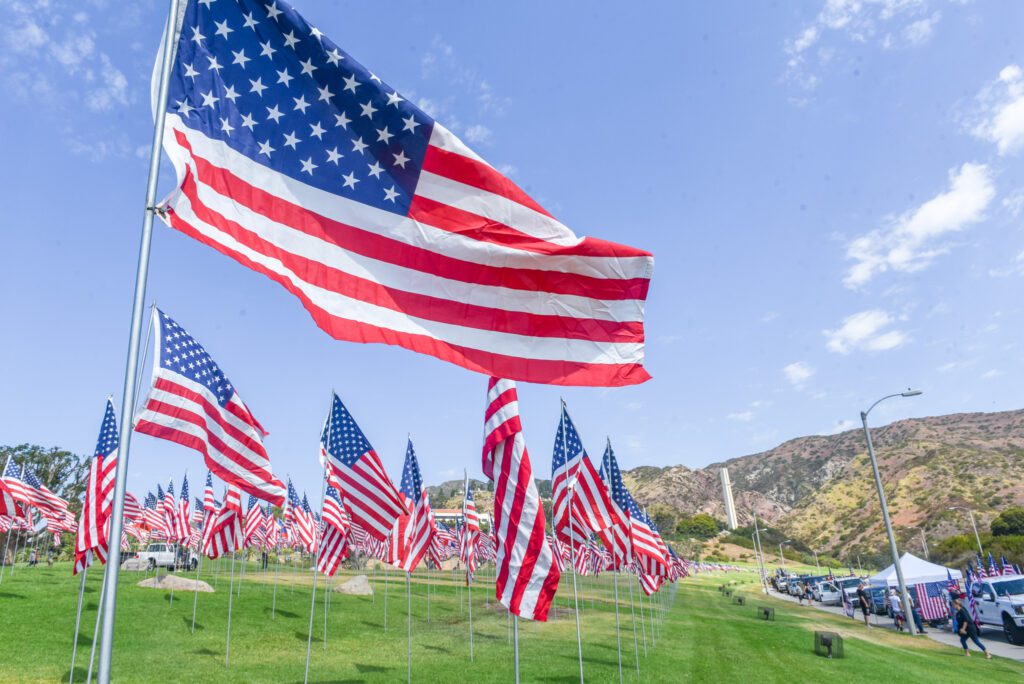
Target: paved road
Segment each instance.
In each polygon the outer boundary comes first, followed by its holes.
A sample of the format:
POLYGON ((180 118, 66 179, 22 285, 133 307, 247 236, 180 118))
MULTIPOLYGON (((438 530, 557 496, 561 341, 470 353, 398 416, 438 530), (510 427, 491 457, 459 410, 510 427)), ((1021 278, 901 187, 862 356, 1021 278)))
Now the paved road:
MULTIPOLYGON (((1024 647, 1012 645, 1007 642, 1001 629, 986 627, 982 627, 980 638, 992 654, 1024 663, 1024 647)), ((944 630, 931 628, 926 626, 926 635, 937 642, 960 649, 959 637, 951 633, 948 626, 944 630)), ((874 627, 891 630, 895 630, 894 622, 886 616, 873 615, 870 622, 874 627)), ((835 615, 844 616, 842 606, 825 606, 815 602, 813 608, 831 613, 835 615)), ((798 599, 791 596, 772 591, 771 595, 776 598, 796 604, 798 599)), ((972 652, 972 657, 981 657, 973 643, 968 642, 972 652)), ((858 610, 857 621, 862 624, 861 616, 858 610)))

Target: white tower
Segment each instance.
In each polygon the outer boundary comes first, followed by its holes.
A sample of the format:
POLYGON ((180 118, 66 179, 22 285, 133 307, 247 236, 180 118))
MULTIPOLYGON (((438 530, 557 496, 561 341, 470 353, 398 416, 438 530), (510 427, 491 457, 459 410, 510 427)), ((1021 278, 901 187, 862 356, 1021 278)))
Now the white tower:
POLYGON ((733 499, 731 483, 727 468, 723 467, 719 470, 723 493, 723 499, 728 528, 734 531, 738 526, 737 518, 733 499))

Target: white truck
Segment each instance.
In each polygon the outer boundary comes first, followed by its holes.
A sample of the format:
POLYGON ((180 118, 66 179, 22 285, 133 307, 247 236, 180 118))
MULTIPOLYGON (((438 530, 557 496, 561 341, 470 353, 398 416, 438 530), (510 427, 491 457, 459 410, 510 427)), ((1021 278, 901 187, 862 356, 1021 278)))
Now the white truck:
POLYGON ((984 625, 1001 628, 1008 642, 1017 645, 1024 645, 1024 575, 1005 575, 985 579, 972 585, 972 592, 975 598, 979 620, 984 625))
POLYGON ((192 551, 173 543, 154 542, 149 544, 145 549, 139 551, 136 556, 150 571, 160 567, 172 570, 178 568, 194 570, 198 562, 198 556, 192 551))

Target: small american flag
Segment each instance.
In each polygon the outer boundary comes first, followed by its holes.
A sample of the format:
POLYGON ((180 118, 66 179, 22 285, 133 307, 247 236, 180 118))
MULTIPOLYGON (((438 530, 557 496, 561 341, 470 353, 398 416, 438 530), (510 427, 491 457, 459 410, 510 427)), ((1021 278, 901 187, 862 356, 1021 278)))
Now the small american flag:
POLYGON ((654 262, 649 252, 575 234, 437 122, 348 55, 283 1, 187 2, 170 79, 164 146, 177 172, 179 188, 167 201, 169 225, 276 281, 300 299, 319 327, 336 339, 397 345, 483 373, 534 382, 576 385, 625 385, 645 382, 643 308, 654 262))
POLYGON ((433 533, 433 520, 428 493, 423 489, 421 474, 412 441, 408 439, 402 478, 399 494, 409 513, 401 518, 397 527, 402 528, 404 533, 401 537, 402 548, 399 558, 398 567, 407 572, 412 572, 426 553, 433 533))
POLYGON ((329 486, 326 490, 323 509, 323 530, 319 546, 317 565, 318 570, 328 576, 333 576, 344 559, 347 555, 347 542, 350 526, 350 522, 337 490, 329 486))
MULTIPOLYGON (((0 516, 4 516, 8 519, 24 515, 22 508, 20 503, 14 499, 7 483, 4 479, 0 478, 0 516)), ((6 528, 0 531, 5 532, 6 528)))
POLYGON ((382 462, 353 418, 338 396, 334 393, 331 409, 321 435, 321 452, 334 476, 346 508, 354 521, 362 527, 372 536, 381 540, 387 539, 399 516, 406 514, 406 509, 397 491, 386 474, 382 462))
MULTIPOLYGON (((103 547, 102 556, 106 557, 108 519, 112 510, 114 481, 116 472, 116 460, 119 438, 115 412, 112 399, 108 397, 94 454, 90 462, 90 467, 75 548, 76 556, 92 549, 103 547)), ((85 561, 73 564, 73 573, 85 561)), ((125 509, 126 517, 128 512, 126 504, 125 509)))
POLYGON ((488 385, 482 463, 484 474, 495 483, 494 526, 497 542, 497 567, 496 598, 514 614, 527 619, 545 621, 561 575, 545 536, 545 518, 522 431, 515 383, 511 380, 491 378, 488 385))
POLYGON ((297 540, 307 552, 312 552, 315 546, 316 538, 316 523, 314 519, 305 494, 301 502, 293 485, 289 478, 287 489, 288 496, 285 517, 291 524, 293 532, 297 534, 297 540))
POLYGON ((136 431, 180 444, 203 454, 207 466, 221 479, 245 492, 279 505, 284 503, 284 485, 274 476, 262 441, 265 433, 222 370, 201 345, 175 321, 154 307, 155 354, 151 389, 144 409, 137 420, 136 431))
POLYGON ((239 489, 233 485, 228 485, 223 505, 218 509, 217 513, 208 520, 203 536, 202 545, 204 554, 211 559, 241 550, 243 541, 241 495, 239 489))
POLYGON ((261 507, 258 504, 255 496, 249 495, 247 510, 245 517, 243 537, 243 545, 247 547, 252 546, 259 546, 265 543, 264 519, 261 507))
POLYGON ((621 524, 613 526, 604 540, 613 555, 616 569, 624 567, 633 561, 633 546, 629 514, 632 502, 632 497, 623 483, 621 473, 611 445, 608 439, 600 473, 610 491, 612 506, 621 524))
POLYGON ((68 508, 68 502, 64 499, 55 494, 44 485, 30 468, 23 467, 22 479, 26 486, 26 490, 33 506, 41 510, 48 510, 58 515, 62 515, 68 508))
POLYGON ((142 520, 144 515, 143 509, 136 497, 126 491, 123 506, 123 516, 125 520, 138 522, 142 520))
POLYGON ((463 512, 463 523, 460 536, 460 561, 466 565, 467 581, 471 580, 475 572, 477 564, 475 552, 477 539, 480 535, 479 520, 472 493, 466 479, 465 486, 463 512))

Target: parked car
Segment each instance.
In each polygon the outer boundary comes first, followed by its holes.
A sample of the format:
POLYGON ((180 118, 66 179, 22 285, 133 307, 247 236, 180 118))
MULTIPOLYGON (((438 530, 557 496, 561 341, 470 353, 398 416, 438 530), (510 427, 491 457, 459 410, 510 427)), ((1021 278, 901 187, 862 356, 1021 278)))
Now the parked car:
POLYGON ((1001 628, 1008 642, 1017 645, 1024 645, 1024 575, 1008 575, 986 579, 972 585, 972 591, 976 601, 978 617, 982 624, 1001 628))
POLYGON ((815 587, 815 599, 820 602, 827 605, 839 605, 843 603, 843 595, 846 594, 848 600, 856 605, 856 591, 861 579, 856 577, 845 577, 819 582, 815 587))
POLYGON ((888 615, 890 610, 889 603, 887 599, 888 593, 886 587, 868 587, 870 609, 872 613, 880 615, 888 615))
POLYGON ((153 570, 160 566, 171 570, 178 568, 193 570, 197 567, 198 557, 195 553, 175 543, 154 542, 149 544, 145 549, 138 552, 135 557, 145 562, 148 570, 153 570))

